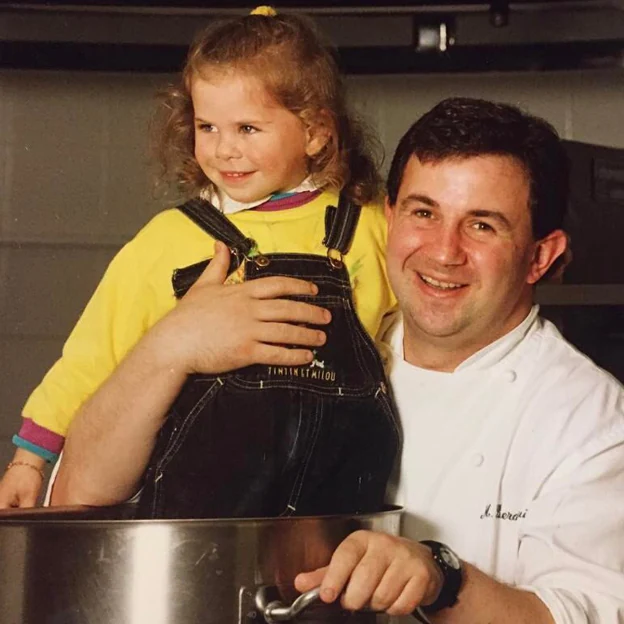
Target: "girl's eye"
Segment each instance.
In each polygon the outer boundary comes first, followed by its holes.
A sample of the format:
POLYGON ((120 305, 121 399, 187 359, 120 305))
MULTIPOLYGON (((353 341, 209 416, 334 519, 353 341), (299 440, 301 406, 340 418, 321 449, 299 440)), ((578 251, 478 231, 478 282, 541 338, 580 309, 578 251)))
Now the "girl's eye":
POLYGON ((240 126, 240 131, 245 134, 251 134, 257 131, 257 130, 258 129, 253 126, 247 124, 240 126))
POLYGON ((201 123, 197 125, 197 129, 202 132, 215 132, 215 127, 211 124, 201 123))

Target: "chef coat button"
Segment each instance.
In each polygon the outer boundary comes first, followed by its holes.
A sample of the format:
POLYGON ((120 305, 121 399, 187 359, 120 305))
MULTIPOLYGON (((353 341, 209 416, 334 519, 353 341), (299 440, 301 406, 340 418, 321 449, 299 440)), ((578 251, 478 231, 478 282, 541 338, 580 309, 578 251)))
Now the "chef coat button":
POLYGON ((513 370, 509 370, 505 372, 505 379, 510 383, 514 382, 517 378, 517 373, 513 370))
POLYGON ((478 467, 482 465, 484 461, 484 457, 482 454, 478 453, 474 455, 473 454, 472 460, 473 466, 478 467))

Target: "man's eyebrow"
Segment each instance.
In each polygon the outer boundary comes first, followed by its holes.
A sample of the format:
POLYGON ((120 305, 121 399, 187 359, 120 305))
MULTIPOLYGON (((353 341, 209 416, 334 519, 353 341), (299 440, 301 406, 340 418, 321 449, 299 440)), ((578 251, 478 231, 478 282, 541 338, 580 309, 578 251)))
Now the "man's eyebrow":
POLYGON ((402 207, 407 206, 414 203, 423 204, 430 207, 439 207, 439 204, 434 200, 428 196, 419 194, 410 194, 402 199, 400 203, 402 207))

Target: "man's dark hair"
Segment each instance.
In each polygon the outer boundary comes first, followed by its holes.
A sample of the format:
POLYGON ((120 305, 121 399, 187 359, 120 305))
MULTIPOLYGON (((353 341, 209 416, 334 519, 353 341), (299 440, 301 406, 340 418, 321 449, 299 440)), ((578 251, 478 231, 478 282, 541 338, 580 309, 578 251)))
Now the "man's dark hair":
POLYGON ((387 182, 387 192, 390 204, 395 205, 405 167, 413 154, 421 163, 434 163, 449 159, 459 159, 485 155, 509 156, 515 158, 524 169, 530 182, 530 205, 533 235, 537 241, 554 230, 561 228, 568 201, 568 161, 560 139, 555 129, 546 121, 528 114, 513 106, 472 98, 450 98, 442 101, 412 125, 400 141, 393 158, 387 182))

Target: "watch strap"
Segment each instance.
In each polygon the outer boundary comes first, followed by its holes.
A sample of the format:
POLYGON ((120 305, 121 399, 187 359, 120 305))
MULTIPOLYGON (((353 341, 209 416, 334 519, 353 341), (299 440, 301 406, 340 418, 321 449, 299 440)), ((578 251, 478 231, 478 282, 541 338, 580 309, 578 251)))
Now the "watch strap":
POLYGON ((428 605, 421 605, 420 608, 425 615, 436 613, 444 608, 451 607, 457 603, 458 599, 458 595, 461 588, 463 577, 461 563, 459 559, 452 550, 445 545, 439 542, 431 540, 424 540, 419 542, 431 549, 432 554, 434 561, 442 573, 443 579, 443 584, 438 596, 434 602, 428 605), (456 559, 458 563, 456 568, 446 561, 449 555, 456 559), (442 555, 446 550, 447 558, 442 555))

